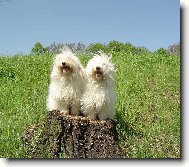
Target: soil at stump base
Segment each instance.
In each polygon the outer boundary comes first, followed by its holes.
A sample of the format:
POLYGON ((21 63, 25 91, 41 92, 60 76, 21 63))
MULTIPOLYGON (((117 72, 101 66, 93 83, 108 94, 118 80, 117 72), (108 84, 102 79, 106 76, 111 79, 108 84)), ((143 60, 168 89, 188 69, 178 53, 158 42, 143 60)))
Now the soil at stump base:
POLYGON ((62 158, 60 157, 69 158, 125 158, 123 152, 118 144, 118 138, 116 130, 116 125, 114 121, 110 120, 91 120, 85 117, 79 116, 67 115, 59 114, 61 113, 55 110, 49 112, 45 121, 35 126, 31 126, 24 130, 22 137, 25 144, 26 156, 33 158, 62 158))

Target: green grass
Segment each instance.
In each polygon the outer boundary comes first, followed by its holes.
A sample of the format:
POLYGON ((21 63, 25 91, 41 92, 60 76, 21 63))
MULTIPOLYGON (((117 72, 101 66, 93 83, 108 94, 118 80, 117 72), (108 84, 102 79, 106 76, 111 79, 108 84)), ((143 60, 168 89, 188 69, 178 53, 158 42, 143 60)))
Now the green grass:
MULTIPOLYGON (((124 149, 125 153, 128 158, 180 158, 180 57, 174 56, 150 54, 144 55, 135 55, 120 53, 115 53, 112 58, 116 68, 116 120, 121 147, 124 149)), ((0 157, 9 158, 22 158, 27 156, 24 153, 24 147, 20 137, 23 130, 29 125, 40 122, 46 115, 46 99, 48 91, 49 78, 53 56, 47 54, 45 55, 31 55, 8 57, 0 57, 0 145, 0 157)), ((80 59, 84 66, 85 66, 90 56, 81 55, 80 59)))

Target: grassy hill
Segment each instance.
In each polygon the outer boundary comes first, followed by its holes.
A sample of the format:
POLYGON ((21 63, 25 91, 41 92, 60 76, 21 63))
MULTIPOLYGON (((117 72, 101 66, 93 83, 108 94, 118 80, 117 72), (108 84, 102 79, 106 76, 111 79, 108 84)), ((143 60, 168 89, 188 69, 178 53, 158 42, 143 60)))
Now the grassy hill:
MULTIPOLYGON (((132 158, 180 158, 180 56, 161 55, 150 53, 142 55, 136 55, 120 53, 114 53, 112 58, 116 68, 116 120, 121 146, 124 150, 127 157, 132 158)), ((9 158, 23 158, 28 156, 24 154, 23 145, 20 137, 23 129, 32 124, 40 122, 46 115, 46 99, 49 82, 49 78, 53 56, 48 54, 41 55, 19 55, 12 57, 0 57, 0 145, 0 157, 9 158)), ((81 55, 80 58, 84 66, 85 66, 90 56, 81 55)))

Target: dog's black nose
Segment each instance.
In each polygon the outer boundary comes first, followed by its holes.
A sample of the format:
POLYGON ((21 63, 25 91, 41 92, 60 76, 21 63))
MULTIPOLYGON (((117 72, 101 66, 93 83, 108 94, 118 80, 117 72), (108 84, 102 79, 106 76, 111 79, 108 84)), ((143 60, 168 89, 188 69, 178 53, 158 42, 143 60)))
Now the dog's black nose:
POLYGON ((62 62, 62 65, 65 66, 67 64, 64 62, 62 62))
POLYGON ((96 68, 97 71, 101 69, 98 65, 96 68))

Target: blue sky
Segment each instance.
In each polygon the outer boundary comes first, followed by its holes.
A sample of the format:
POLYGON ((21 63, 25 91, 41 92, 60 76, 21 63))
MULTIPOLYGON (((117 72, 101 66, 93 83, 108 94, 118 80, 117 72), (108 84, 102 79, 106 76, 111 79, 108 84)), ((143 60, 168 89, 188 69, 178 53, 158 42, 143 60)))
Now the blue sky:
POLYGON ((48 46, 53 43, 78 42, 82 42, 85 44, 95 43, 96 42, 107 43, 112 40, 116 40, 122 42, 129 42, 134 45, 147 47, 149 50, 153 51, 161 47, 167 48, 170 45, 180 41, 180 0, 0 0, 0 54, 29 53, 31 49, 36 42, 40 42, 43 46, 48 46))

